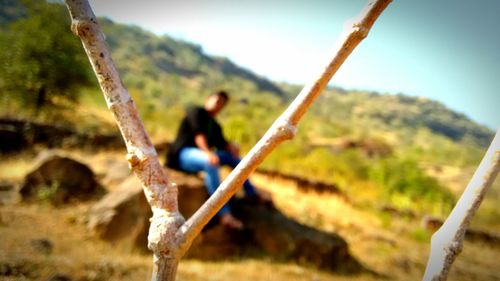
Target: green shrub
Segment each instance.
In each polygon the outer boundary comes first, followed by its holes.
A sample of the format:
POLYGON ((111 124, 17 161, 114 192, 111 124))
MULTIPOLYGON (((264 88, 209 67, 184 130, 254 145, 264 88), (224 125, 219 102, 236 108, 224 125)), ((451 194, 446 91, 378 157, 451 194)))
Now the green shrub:
POLYGON ((448 212, 454 203, 454 198, 450 191, 443 186, 436 180, 426 175, 418 166, 416 161, 409 159, 399 159, 393 157, 380 160, 371 167, 368 173, 369 179, 380 185, 384 188, 384 195, 389 202, 399 208, 410 208, 434 213, 438 213, 448 212))

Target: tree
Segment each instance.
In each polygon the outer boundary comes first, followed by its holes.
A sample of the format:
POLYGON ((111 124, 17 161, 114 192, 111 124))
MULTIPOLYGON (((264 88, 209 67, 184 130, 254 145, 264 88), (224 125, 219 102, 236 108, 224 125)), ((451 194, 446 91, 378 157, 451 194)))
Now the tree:
POLYGON ((366 36, 377 18, 388 5, 390 0, 371 0, 361 14, 346 31, 339 42, 332 58, 315 80, 305 86, 294 101, 274 123, 264 136, 224 181, 218 189, 200 208, 192 217, 185 221, 178 210, 176 185, 169 181, 157 158, 156 152, 144 128, 134 104, 121 80, 105 43, 104 37, 91 8, 87 0, 65 0, 72 18, 71 29, 81 40, 98 79, 108 106, 112 112, 123 136, 128 150, 127 158, 131 168, 143 185, 145 194, 153 212, 148 238, 148 246, 154 253, 153 280, 158 281, 175 280, 177 266, 180 259, 189 248, 194 239, 213 216, 238 190, 246 179, 273 149, 282 142, 294 137, 297 124, 302 117, 352 51, 366 36))
MULTIPOLYGON (((134 104, 121 80, 105 43, 104 37, 91 8, 87 0, 65 0, 72 18, 71 29, 81 40, 99 81, 108 106, 114 116, 123 136, 128 150, 127 159, 131 168, 143 185, 145 194, 153 212, 148 238, 148 247, 154 252, 153 281, 175 280, 178 263, 202 229, 215 214, 238 190, 247 178, 256 168, 281 142, 291 139, 295 136, 297 124, 332 77, 357 45, 364 39, 379 16, 392 0, 371 0, 360 15, 344 33, 336 48, 332 58, 315 80, 307 84, 290 105, 276 120, 263 137, 242 160, 238 166, 228 175, 217 190, 198 210, 192 217, 185 221, 178 209, 176 185, 169 181, 157 158, 156 152, 144 128, 134 104)), ((500 128, 486 154, 457 205, 441 228, 432 238, 430 257, 424 277, 424 281, 446 280, 448 271, 461 248, 465 232, 486 191, 500 171, 500 128)))
POLYGON ((91 73, 78 41, 66 27, 69 23, 69 19, 63 5, 34 0, 23 1, 27 16, 22 16, 2 27, 0 34, 0 88, 4 97, 18 101, 23 105, 37 110, 49 104, 53 103, 55 99, 60 98, 71 101, 76 101, 78 93, 78 87, 91 84, 91 73))

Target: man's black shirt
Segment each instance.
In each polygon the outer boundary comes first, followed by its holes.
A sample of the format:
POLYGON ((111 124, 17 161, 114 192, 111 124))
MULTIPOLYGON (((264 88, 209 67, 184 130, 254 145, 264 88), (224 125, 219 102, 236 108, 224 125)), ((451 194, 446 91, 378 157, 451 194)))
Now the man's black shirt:
POLYGON ((221 127, 214 118, 213 119, 203 107, 194 107, 188 109, 186 115, 183 119, 180 126, 175 140, 169 149, 167 156, 167 165, 172 168, 179 169, 178 155, 182 148, 187 147, 196 147, 195 140, 195 135, 200 133, 205 135, 207 140, 208 146, 212 148, 214 147, 219 150, 226 149, 227 143, 223 135, 221 127))

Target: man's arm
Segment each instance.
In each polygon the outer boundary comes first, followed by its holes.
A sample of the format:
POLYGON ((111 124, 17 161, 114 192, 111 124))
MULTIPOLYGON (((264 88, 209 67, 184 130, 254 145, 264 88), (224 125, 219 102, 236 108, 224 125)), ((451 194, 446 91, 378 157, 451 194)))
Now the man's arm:
POLYGON ((240 156, 240 150, 238 145, 236 144, 230 143, 228 142, 225 148, 225 150, 231 153, 234 157, 239 158, 240 156))
POLYGON ((199 133, 195 135, 194 139, 196 146, 207 154, 208 156, 209 163, 213 165, 219 165, 219 159, 217 155, 212 151, 211 151, 206 138, 205 134, 201 133, 199 133))

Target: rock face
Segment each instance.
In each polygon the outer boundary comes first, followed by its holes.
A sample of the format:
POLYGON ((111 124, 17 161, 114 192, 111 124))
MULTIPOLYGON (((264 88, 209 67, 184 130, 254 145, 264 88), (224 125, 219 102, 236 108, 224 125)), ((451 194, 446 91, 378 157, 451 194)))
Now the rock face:
POLYGON ((150 207, 145 197, 139 180, 134 176, 130 176, 114 191, 107 194, 96 204, 91 208, 88 219, 88 227, 101 238, 107 241, 115 241, 122 240, 133 247, 144 248, 147 244, 147 233, 149 225, 149 219, 152 214, 150 207))
POLYGON ((67 203, 71 201, 87 200, 93 197, 101 191, 92 171, 88 166, 70 158, 63 156, 51 151, 47 151, 42 153, 35 161, 34 168, 26 175, 20 190, 23 200, 31 201, 40 199, 49 201, 54 204, 58 204, 67 203))
MULTIPOLYGON (((149 229, 149 219, 152 215, 150 207, 146 199, 140 182, 135 175, 131 175, 116 188, 105 196, 91 208, 88 218, 88 225, 89 229, 102 239, 111 242, 120 241, 127 247, 144 251, 148 251, 147 246, 147 236, 149 229)), ((200 206, 200 202, 204 202, 207 198, 207 194, 204 189, 202 181, 198 178, 193 176, 187 176, 177 172, 168 170, 168 176, 178 185, 179 191, 180 211, 184 214, 192 214, 200 206)))
MULTIPOLYGON (((276 209, 260 205, 256 205, 242 200, 236 200, 232 203, 234 213, 245 223, 245 230, 232 230, 216 224, 215 220, 209 224, 193 243, 185 257, 205 259, 220 259, 233 256, 250 255, 269 255, 279 260, 294 260, 299 262, 310 263, 322 268, 347 272, 359 271, 361 267, 357 261, 349 255, 347 243, 339 236, 334 234, 322 232, 295 222, 286 217, 276 209)), ((146 250, 148 229, 151 212, 144 196, 141 185, 135 176, 131 176, 117 189, 107 195, 91 209, 89 220, 89 227, 103 239, 114 242, 123 241, 137 249, 146 250)), ((200 178, 168 170, 168 176, 178 185, 179 191, 178 201, 181 213, 187 218, 193 214, 208 197, 200 178)))
POLYGON ((279 260, 291 260, 301 263, 313 264, 320 268, 339 271, 347 273, 358 272, 363 268, 349 253, 347 243, 339 235, 323 232, 300 224, 286 217, 276 209, 250 203, 240 199, 233 201, 232 208, 235 215, 243 221, 245 227, 242 231, 228 229, 220 225, 216 225, 207 229, 195 240, 186 257, 205 259, 222 259, 230 256, 253 255, 267 255, 279 260))
POLYGON ((118 131, 114 134, 102 135, 104 134, 85 134, 77 132, 74 128, 59 125, 49 124, 44 124, 23 120, 19 120, 0 118, 0 153, 11 153, 26 149, 35 144, 41 144, 51 148, 54 147, 75 147, 80 148, 84 147, 101 148, 123 148, 124 144, 121 136, 118 131))
POLYGON ((233 207, 235 215, 239 217, 244 223, 251 238, 247 243, 247 247, 260 248, 267 254, 280 259, 309 263, 313 264, 321 268, 350 272, 359 270, 360 266, 350 255, 348 250, 348 246, 345 240, 336 234, 323 232, 318 230, 298 223, 288 218, 278 211, 264 206, 251 204, 243 202, 235 202, 233 207))

